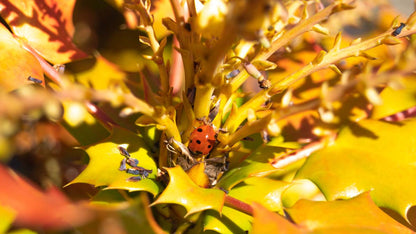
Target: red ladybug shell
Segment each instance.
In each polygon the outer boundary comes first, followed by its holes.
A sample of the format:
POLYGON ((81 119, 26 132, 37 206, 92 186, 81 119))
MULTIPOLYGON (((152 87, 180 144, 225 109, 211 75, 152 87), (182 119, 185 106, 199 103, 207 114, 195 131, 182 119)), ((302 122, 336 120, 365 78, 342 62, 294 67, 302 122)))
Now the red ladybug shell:
POLYGON ((190 139, 188 147, 191 152, 195 154, 201 154, 206 155, 210 153, 216 143, 216 133, 213 127, 205 124, 200 126, 193 131, 190 136, 190 139))

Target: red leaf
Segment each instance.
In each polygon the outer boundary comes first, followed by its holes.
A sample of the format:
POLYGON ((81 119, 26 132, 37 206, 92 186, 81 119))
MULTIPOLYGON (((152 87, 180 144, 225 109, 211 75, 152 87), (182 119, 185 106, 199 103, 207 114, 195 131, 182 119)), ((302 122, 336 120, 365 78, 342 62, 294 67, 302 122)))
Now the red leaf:
POLYGON ((30 0, 12 1, 2 0, 0 3, 0 14, 7 22, 11 27, 14 33, 18 36, 23 38, 46 59, 53 63, 61 64, 66 63, 72 60, 79 59, 86 57, 87 55, 76 47, 72 42, 72 35, 74 31, 74 27, 72 23, 72 17, 75 0, 58 1, 54 0, 30 0))
POLYGON ((77 226, 89 220, 91 216, 91 211, 81 204, 72 203, 55 187, 51 187, 46 191, 44 192, 29 183, 9 169, 1 165, 0 166, 0 206, 11 208, 17 212, 17 216, 14 223, 17 226, 22 226, 37 229, 44 229, 51 230, 64 229, 70 227, 77 226))

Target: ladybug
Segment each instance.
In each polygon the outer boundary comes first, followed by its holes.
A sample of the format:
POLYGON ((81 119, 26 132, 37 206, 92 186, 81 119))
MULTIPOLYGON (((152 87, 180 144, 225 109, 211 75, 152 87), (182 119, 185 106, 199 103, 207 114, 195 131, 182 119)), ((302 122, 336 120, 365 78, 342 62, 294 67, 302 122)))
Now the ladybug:
POLYGON ((211 125, 207 124, 203 124, 198 127, 199 128, 194 129, 190 136, 190 139, 188 147, 190 151, 194 154, 198 154, 207 155, 211 152, 217 142, 217 134, 215 130, 211 125))

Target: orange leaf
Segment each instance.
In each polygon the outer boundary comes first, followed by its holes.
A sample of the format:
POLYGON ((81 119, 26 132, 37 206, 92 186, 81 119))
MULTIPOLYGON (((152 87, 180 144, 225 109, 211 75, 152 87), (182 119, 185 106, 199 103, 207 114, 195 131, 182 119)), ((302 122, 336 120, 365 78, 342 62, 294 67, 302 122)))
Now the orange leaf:
POLYGON ((17 214, 14 224, 18 226, 22 226, 37 229, 56 230, 76 226, 88 221, 91 215, 90 210, 81 205, 71 203, 59 190, 54 187, 49 188, 46 192, 44 192, 27 182, 12 171, 1 165, 0 166, 0 206, 7 207, 15 211, 17 214))
POLYGON ((72 17, 75 0, 60 1, 52 0, 39 1, 33 0, 23 0, 19 1, 0 1, 0 14, 11 27, 14 33, 18 36, 23 38, 46 59, 51 62, 57 64, 62 64, 76 59, 80 59, 88 56, 76 47, 71 41, 74 30, 72 22, 72 17))
POLYGON ((30 76, 42 81, 42 84, 44 84, 43 72, 41 67, 38 61, 28 52, 23 49, 19 43, 7 29, 0 23, 0 60, 2 61, 0 65, 1 74, 0 79, 0 83, 1 89, 4 89, 6 91, 10 91, 15 89, 25 84, 33 83, 27 79, 30 76))
POLYGON ((296 234, 303 233, 301 229, 278 214, 275 213, 268 210, 259 204, 254 202, 252 205, 254 210, 254 214, 253 227, 252 233, 279 233, 296 234))

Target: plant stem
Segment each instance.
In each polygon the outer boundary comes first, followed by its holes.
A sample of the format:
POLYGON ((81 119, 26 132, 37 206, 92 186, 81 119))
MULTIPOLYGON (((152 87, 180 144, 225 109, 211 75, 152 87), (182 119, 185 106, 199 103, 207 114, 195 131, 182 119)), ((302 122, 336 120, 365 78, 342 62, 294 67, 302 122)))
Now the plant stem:
MULTIPOLYGON (((340 3, 338 2, 334 2, 325 8, 309 18, 302 21, 294 27, 286 32, 272 43, 271 48, 257 55, 253 60, 264 60, 269 58, 273 54, 281 48, 289 43, 295 38, 304 33, 311 30, 313 26, 322 21, 328 18, 333 12, 334 8, 338 7, 340 3)), ((245 70, 241 68, 240 71, 243 71, 232 80, 231 84, 233 88, 233 92, 239 88, 242 84, 249 76, 245 70)), ((354 1, 351 0, 343 2, 346 5, 354 1)))
POLYGON ((248 204, 230 196, 226 194, 224 204, 227 206, 242 212, 251 216, 253 215, 253 210, 252 206, 248 204))
MULTIPOLYGON (((33 55, 38 61, 46 75, 59 86, 61 87, 64 85, 63 80, 61 76, 43 57, 39 55, 37 51, 34 49, 28 44, 21 40, 16 36, 13 36, 21 42, 23 48, 33 55)), ((87 101, 85 105, 90 114, 91 114, 103 124, 106 129, 110 130, 112 127, 112 125, 117 125, 108 115, 91 102, 87 101)))
POLYGON ((365 51, 383 44, 382 41, 392 33, 393 29, 390 29, 374 38, 369 39, 360 43, 346 47, 342 49, 335 49, 328 52, 319 63, 310 63, 294 73, 281 79, 275 79, 272 83, 272 87, 268 90, 263 90, 259 92, 247 102, 240 106, 237 114, 230 116, 226 123, 227 129, 235 130, 246 118, 248 109, 258 110, 265 100, 276 94, 280 93, 292 84, 309 75, 315 72, 329 67, 329 65, 333 64, 343 59, 350 57, 359 56, 362 51, 365 51))

